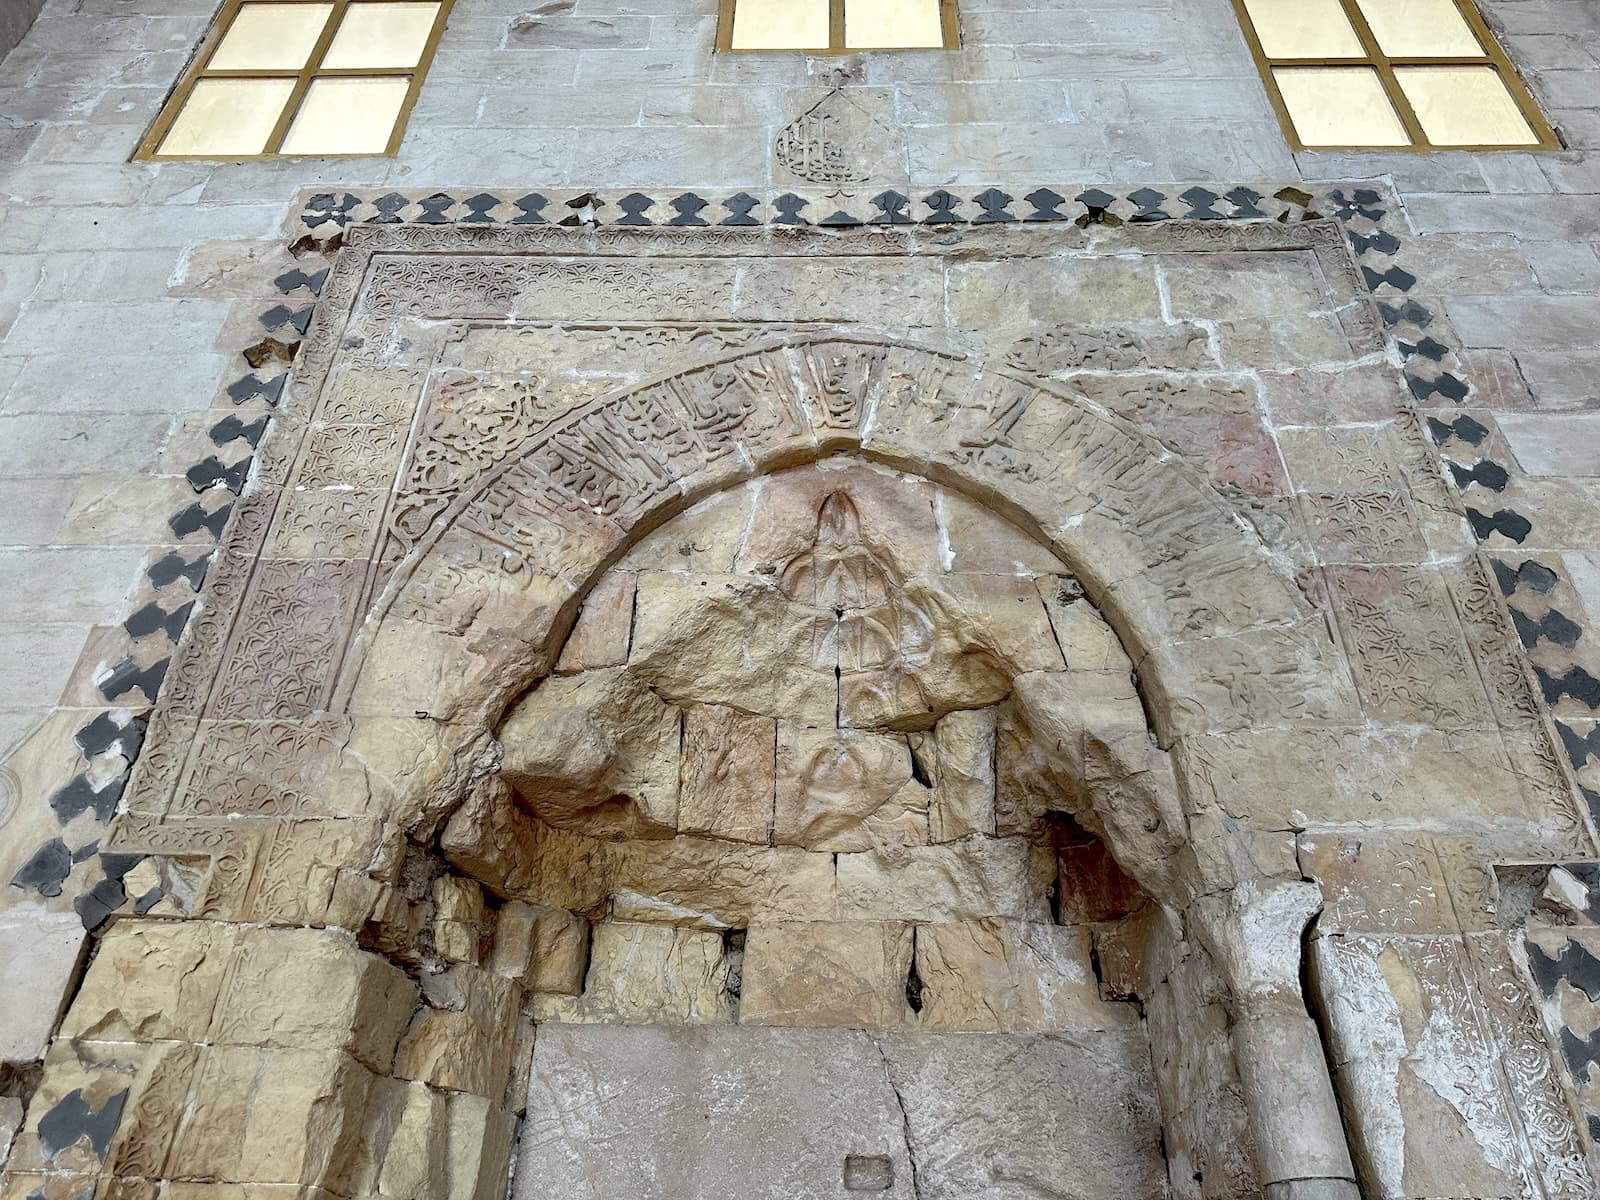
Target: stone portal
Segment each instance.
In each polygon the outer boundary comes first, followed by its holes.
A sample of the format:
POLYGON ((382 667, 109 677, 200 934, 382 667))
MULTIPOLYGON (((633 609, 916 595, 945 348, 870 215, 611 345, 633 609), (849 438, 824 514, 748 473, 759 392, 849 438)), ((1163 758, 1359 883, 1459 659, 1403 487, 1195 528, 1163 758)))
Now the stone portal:
MULTIPOLYGON (((647 537, 594 585, 551 676, 514 704, 497 731, 503 752, 496 784, 537 834, 533 871, 552 905, 530 916, 530 928, 591 927, 587 961, 551 980, 552 956, 502 941, 496 955, 530 965, 536 1033, 516 1193, 523 1199, 837 1195, 839 1188, 921 1197, 1010 1196, 1047 1183, 1060 1194, 1160 1196, 1166 1171, 1149 1041, 1134 997, 1154 906, 1071 811, 1088 803, 1050 777, 1054 749, 1032 744, 1038 708, 1091 701, 1141 723, 1129 659, 1064 563, 1035 540, 957 491, 841 456, 753 481, 710 497, 647 537), (989 1108, 969 1108, 960 1097, 994 1096, 989 1108)), ((444 844, 480 861, 477 815, 466 809, 445 829, 444 844)))
MULTIPOLYGON (((351 227, 248 489, 235 505, 103 853, 137 859, 150 907, 109 929, 51 1048, 0 1191, 11 1196, 230 1196, 274 1189, 338 1198, 501 1200, 522 1138, 522 1183, 592 1165, 607 1120, 634 1113, 605 1071, 681 1074, 687 1111, 720 1112, 721 1061, 770 1112, 787 1107, 783 1080, 750 1076, 739 1047, 768 1040, 833 1062, 858 1123, 804 1151, 824 1193, 913 1188, 1133 1196, 1160 1173, 1179 1200, 1354 1200, 1358 1173, 1371 1195, 1592 1197, 1588 1142, 1532 1001, 1585 976, 1582 940, 1519 922, 1589 920, 1549 867, 1594 849, 1492 574, 1432 453, 1341 230, 1322 203, 1279 220, 817 230, 351 227), (982 1112, 1008 1124, 992 1148, 938 1104, 975 1091, 1018 1045, 1013 1071, 1043 1063, 1096 1082, 1098 1108, 1051 1090, 1078 1157, 1038 1131, 1031 1095, 1003 1093, 982 1112), (558 1164, 548 1132, 589 1120, 558 1164)), ((654 1158, 677 1189, 717 1185, 672 1172, 684 1113, 668 1113, 654 1158)))

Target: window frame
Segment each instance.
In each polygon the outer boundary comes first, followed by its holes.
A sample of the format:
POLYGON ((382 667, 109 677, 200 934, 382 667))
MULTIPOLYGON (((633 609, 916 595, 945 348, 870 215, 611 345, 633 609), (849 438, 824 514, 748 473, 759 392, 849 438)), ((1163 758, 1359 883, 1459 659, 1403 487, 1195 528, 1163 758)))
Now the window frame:
POLYGON ((1562 145, 1521 76, 1478 11, 1474 0, 1451 0, 1484 51, 1481 56, 1386 56, 1355 0, 1337 0, 1364 51, 1366 57, 1296 58, 1270 58, 1264 51, 1244 0, 1231 1, 1291 152, 1393 152, 1397 153, 1531 151, 1562 149, 1562 145), (1487 67, 1494 68, 1538 142, 1510 144, 1439 145, 1429 142, 1417 115, 1395 76, 1395 68, 1432 67, 1487 67), (1372 67, 1410 142, 1402 144, 1384 145, 1349 144, 1307 145, 1300 138, 1273 72, 1273 68, 1334 67, 1372 67))
POLYGON ((349 9, 385 0, 225 0, 195 55, 171 93, 134 154, 134 161, 167 162, 237 162, 279 160, 382 158, 397 156, 423 83, 430 70, 455 0, 442 0, 417 63, 410 67, 325 68, 321 65, 349 9), (314 80, 322 78, 373 78, 410 76, 410 85, 398 110, 388 144, 382 152, 307 154, 285 154, 280 150, 314 80), (215 79, 292 79, 293 88, 262 151, 252 154, 160 154, 160 147, 201 81, 215 79), (208 70, 208 65, 242 9, 261 2, 278 3, 331 4, 331 11, 304 65, 298 69, 236 69, 208 70))
POLYGON ((783 54, 802 53, 816 57, 879 52, 942 52, 961 49, 961 40, 957 0, 938 0, 943 42, 941 46, 888 47, 849 47, 845 41, 845 0, 829 0, 829 46, 816 48, 800 47, 736 47, 732 45, 735 11, 738 0, 719 0, 719 12, 715 50, 720 53, 745 54, 783 54))

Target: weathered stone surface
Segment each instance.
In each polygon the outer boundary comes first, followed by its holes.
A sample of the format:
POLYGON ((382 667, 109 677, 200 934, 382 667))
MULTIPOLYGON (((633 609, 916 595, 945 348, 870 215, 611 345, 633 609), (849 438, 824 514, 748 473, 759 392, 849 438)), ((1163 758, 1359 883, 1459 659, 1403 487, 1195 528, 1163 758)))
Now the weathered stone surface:
POLYGON ((500 774, 517 792, 524 806, 552 826, 600 836, 669 836, 677 825, 680 730, 681 713, 653 696, 638 677, 620 667, 573 676, 549 678, 515 707, 498 731, 506 750, 500 774))
POLYGON ((609 852, 612 883, 618 892, 628 890, 678 908, 713 915, 723 926, 740 927, 755 920, 800 921, 833 919, 836 902, 835 868, 832 855, 789 847, 751 847, 712 839, 680 837, 661 843, 620 843, 609 852))
POLYGON ((706 1200, 731 1194, 840 1195, 847 1155, 884 1156, 892 1160, 893 1200, 914 1200, 902 1115, 884 1075, 882 1058, 870 1037, 856 1032, 742 1027, 677 1029, 658 1027, 603 1030, 553 1024, 541 1027, 511 1194, 518 1200, 601 1200, 622 1194, 640 1200, 706 1200), (615 1154, 615 1131, 626 1128, 637 1138, 638 1153, 615 1154))
POLYGON ((443 875, 434 880, 431 888, 434 907, 433 934, 436 953, 447 961, 477 965, 480 959, 485 917, 481 886, 477 882, 452 875, 443 875))
POLYGON ((191 1112, 173 1148, 167 1170, 177 1179, 218 1179, 234 1182, 307 1185, 344 1193, 348 1188, 363 1138, 363 1121, 374 1078, 360 1063, 338 1051, 271 1050, 240 1046, 216 1046, 203 1049, 196 1070, 191 1112))
POLYGON ((838 916, 846 920, 903 920, 925 922, 953 922, 989 917, 1048 920, 1048 895, 1055 875, 1052 852, 1038 849, 1022 838, 993 838, 975 835, 954 843, 839 856, 837 867, 838 916))
POLYGON ((775 764, 776 725, 773 719, 717 705, 695 705, 685 710, 678 827, 682 832, 762 845, 772 842, 775 764))
POLYGON ((510 901, 500 908, 496 921, 491 966, 497 973, 519 980, 530 991, 575 995, 581 991, 589 953, 589 922, 582 917, 561 908, 510 901))
POLYGON ((1002 834, 1033 828, 1049 811, 1065 811, 1105 841, 1120 863, 1155 896, 1170 895, 1177 886, 1185 827, 1170 759, 1152 740, 1131 679, 1116 672, 1044 673, 1018 677, 1015 696, 998 734, 999 780, 997 811, 1002 834))
POLYGON ((414 1016, 394 1055, 393 1073, 397 1078, 418 1080, 445 1090, 499 1098, 510 1073, 519 991, 512 980, 459 964, 445 974, 423 978, 426 1005, 414 1016))
POLYGON ((751 926, 745 948, 737 1019, 743 1024, 879 1029, 894 1028, 913 1018, 906 994, 914 950, 911 926, 890 922, 774 924, 757 922, 751 926))
POLYGON ((734 1021, 737 1002, 729 989, 729 965, 721 933, 657 925, 606 922, 595 926, 585 982, 581 996, 536 995, 532 1006, 538 1022, 637 1024, 716 1024, 734 1021))
POLYGON ((773 586, 743 576, 683 576, 645 572, 639 578, 634 641, 629 668, 670 700, 720 704, 750 713, 831 720, 836 707, 834 659, 828 655, 833 615, 794 604, 773 586))
MULTIPOLYGON (((1108 193, 1086 223, 1026 220, 1052 193, 991 192, 906 190, 907 229, 894 229, 899 193, 785 197, 833 224, 883 214, 871 229, 817 235, 678 226, 739 211, 728 193, 551 196, 580 214, 574 229, 511 218, 509 195, 398 197, 425 221, 387 230, 383 203, 353 192, 297 254, 344 227, 346 244, 257 473, 211 572, 191 648, 177 657, 129 800, 161 854, 122 879, 130 893, 168 892, 157 912, 236 920, 237 954, 108 941, 41 1095, 71 1142, 34 1156, 26 1170, 175 1180, 178 1200, 268 1186, 326 1196, 496 1192, 503 1012, 527 985, 586 1020, 727 1020, 734 995, 779 1014, 802 1008, 818 962, 928 1029, 1022 1026, 1137 995, 1146 1014, 1176 1198, 1349 1194, 1325 1057, 1299 998, 1299 931, 1323 889, 1323 939, 1431 939, 1401 970, 1378 953, 1402 1035, 1344 1016, 1355 1050, 1336 1062, 1369 1177, 1391 1168, 1399 1112, 1405 1195, 1585 1194, 1579 1145, 1497 929, 1535 901, 1495 889, 1488 862, 1581 862, 1594 848, 1559 754, 1589 780, 1581 606, 1545 567, 1588 544, 1593 487, 1520 475, 1585 461, 1528 416, 1501 432, 1492 410, 1529 406, 1512 349, 1461 355, 1421 263, 1387 249, 1400 205, 1387 184, 1224 197, 1285 220, 1203 220, 1207 189, 1108 193), (446 1111, 420 1080, 312 1131, 252 1130, 247 1076, 297 1111, 356 1094, 388 1061, 415 987, 357 961, 353 936, 268 940, 283 925, 338 927, 423 974, 430 1002, 407 1038, 402 1069, 455 1090, 446 1111), (925 930, 898 993, 884 948, 854 957, 833 929, 848 922, 925 930), (321 1131, 353 1122, 394 1162, 367 1179, 321 1131), (507 899, 485 985, 467 969, 487 950, 478 886, 507 899), (635 569, 655 576, 657 625, 638 633, 626 593, 635 569), (73 1092, 128 1114, 99 1150, 73 1092), (1288 882, 1284 910, 1229 904, 1263 876, 1288 882), (832 949, 780 955, 762 931, 803 929, 832 949), (586 995, 583 921, 613 940, 586 995), (192 1166, 169 1168, 171 1132, 194 1113, 192 1166), (475 247, 432 223, 440 205, 483 230, 475 247), (430 841, 450 815, 439 849, 473 881, 442 880, 430 841), (1461 1144, 1464 1180, 1420 1157, 1461 1144), (1549 746, 1541 704, 1575 721, 1549 746), (1474 529, 1497 556, 1462 569, 1474 529), (1372 291, 1400 345, 1377 340, 1372 291), (1483 1033, 1484 1050, 1458 1053, 1458 1027, 1483 1033), (503 713, 552 705, 525 731, 503 713), (850 331, 797 323, 835 316, 864 322, 850 331), (1438 409, 1390 420, 1403 398, 1438 409), (780 724, 798 753, 779 771, 780 724), (733 729, 749 756, 718 755, 733 729), (708 727, 673 725, 680 703, 708 727), (638 209, 653 225, 607 228, 638 209)), ((17 885, 63 913, 104 868, 93 847, 131 751, 79 714, 16 764, 20 793, 51 799, 6 825, 13 856, 53 844, 54 864, 17 885)), ((40 369, 28 359, 62 321, 79 338, 148 338, 169 316, 60 306, 26 263, 0 270, 0 330, 21 311, 0 370, 8 408, 91 381, 74 354, 40 369)), ((1141 1184, 984 1148, 997 1120, 934 1143, 1005 1178, 950 1183, 953 1196, 1005 1190, 1156 1194, 1141 1184)), ((262 397, 183 422, 161 467, 181 486, 189 452, 241 464, 262 397)), ((1547 1000, 1552 1043, 1581 1077, 1594 1033, 1570 981, 1547 1000)), ((1566 162, 1459 156, 1439 169, 1524 188, 1566 162)), ((977 13, 971 41, 1004 39, 1010 66, 1034 75, 1047 58, 1007 13, 977 13)), ((853 1183, 905 1189, 891 1152, 861 1145, 818 1193, 853 1183)), ((1539 920, 1586 914, 1577 866, 1534 908, 1539 920)), ((915 115, 985 87, 913 84, 903 107, 915 115)), ((1537 283, 1567 291, 1581 271, 1544 248, 1537 283)), ((170 617, 188 585, 166 592, 153 558, 137 584, 170 617)), ((46 572, 21 572, 6 604, 27 619, 46 572)), ((64 695, 87 707, 110 697, 87 667, 64 695)), ((108 611, 84 664, 106 657, 121 613, 108 611)), ((227 330, 259 336, 260 311, 240 308, 227 330)), ((6 743, 33 718, 0 704, 6 743)), ((155 636, 133 652, 139 669, 163 659, 155 636)), ((1539 306, 1568 319, 1587 300, 1539 306)), ((946 1186, 930 1165, 912 1191, 946 1186)), ((111 355, 105 377, 138 386, 111 355)))
MULTIPOLYGON (((780 472, 760 482, 748 526, 739 541, 733 568, 740 573, 779 576, 785 591, 799 601, 823 606, 843 580, 829 581, 835 568, 852 566, 852 553, 873 563, 886 579, 899 579, 943 569, 933 486, 927 481, 848 458, 834 458, 806 468, 780 472), (841 508, 847 524, 837 524, 834 510, 841 508), (827 564, 819 574, 814 568, 823 561, 827 564)), ((867 581, 858 574, 857 586, 867 581)))
POLYGON ((1077 1036, 866 1034, 844 1030, 727 1029, 599 1031, 547 1025, 536 1050, 529 1106, 512 1193, 519 1200, 565 1197, 586 1200, 624 1194, 644 1200, 706 1200, 732 1192, 790 1196, 841 1195, 849 1159, 881 1160, 872 1177, 889 1183, 881 1193, 901 1200, 1056 1192, 1087 1196, 1125 1187, 1129 1195, 1160 1195, 1164 1176, 1148 1069, 1138 1065, 1137 1033, 1130 1029, 1077 1036), (607 1145, 620 1127, 637 1130, 645 1153, 619 1156, 607 1145))
POLYGON ((1132 1006, 1102 1001, 1093 964, 1089 930, 1064 928, 1046 922, 983 921, 919 926, 916 931, 916 967, 921 986, 920 1028, 935 1032, 964 1031, 1039 1031, 1119 1028, 1136 1023, 1139 1015, 1132 1006))
POLYGON ((440 847, 451 862, 498 894, 587 911, 602 904, 607 893, 603 843, 588 836, 554 828, 533 817, 516 802, 508 785, 496 775, 475 786, 441 832, 440 847))
POLYGON ((515 1131, 515 1119, 494 1100, 471 1095, 455 1094, 449 1097, 446 1156, 444 1166, 447 1200, 503 1200, 515 1131))
POLYGON ((572 673, 620 665, 627 661, 632 627, 636 577, 630 572, 611 571, 607 573, 586 596, 577 621, 556 664, 557 673, 572 673))
POLYGON ((1163 1193, 1166 1174, 1160 1151, 1159 1119, 1141 1033, 1131 1021, 1107 1029, 1048 1035, 945 1034, 934 1037, 905 1033, 883 1034, 877 1039, 890 1083, 905 1114, 908 1151, 917 1164, 917 1193, 942 1200, 991 1193, 1094 1195, 1105 1191, 1148 1196, 1163 1193))
POLYGON ((445 1187, 444 1171, 447 1151, 447 1095, 419 1083, 385 1079, 376 1081, 370 1093, 362 1139, 363 1155, 354 1179, 358 1194, 400 1198, 442 1194, 445 1187))
POLYGON ((1101 840, 1080 835, 1063 838, 1057 849, 1058 879, 1056 918, 1062 924, 1067 925, 1118 920, 1129 915, 1148 902, 1138 884, 1120 866, 1101 840))
POLYGON ((26 1063, 41 1058, 77 967, 87 935, 76 913, 50 915, 22 910, 0 915, 0 954, 19 978, 0 987, 0 1062, 26 1063), (20 986, 25 977, 29 986, 20 986))
POLYGON ((930 789, 913 778, 912 751, 904 738, 847 730, 810 728, 791 722, 778 723, 776 804, 774 810, 773 841, 780 845, 795 845, 814 850, 849 852, 902 845, 920 845, 928 842, 930 789))
POLYGON ((12 1097, 0 1098, 0 1166, 5 1162, 15 1136, 21 1127, 24 1113, 23 1106, 20 1100, 12 1097))
POLYGON ((1061 670, 1063 663, 1032 581, 1028 578, 981 575, 914 577, 889 599, 882 613, 869 613, 863 618, 879 635, 871 639, 848 639, 841 627, 840 718, 846 726, 926 729, 951 710, 989 706, 1007 697, 1014 677, 1025 672, 1061 670))
POLYGON ((208 922, 118 922, 102 937, 98 952, 61 1027, 62 1036, 109 1041, 207 1041, 223 982, 238 947, 238 931, 232 927, 208 922))
POLYGON ((1355 1132, 1352 1145, 1365 1190, 1379 1196, 1514 1194, 1521 1185, 1514 1180, 1527 1164, 1549 1179, 1570 1178, 1579 1150, 1559 1088, 1543 1063, 1543 1035, 1498 934, 1467 936, 1319 937, 1312 946, 1316 993, 1327 1014, 1330 1058, 1343 1103, 1355 1132))
POLYGON ((966 710, 947 714, 930 733, 909 735, 913 756, 933 786, 929 815, 929 838, 934 842, 957 841, 974 833, 990 835, 995 834, 995 713, 990 710, 966 710))
POLYGON ((1132 672, 1133 665, 1116 636, 1104 619, 1085 598, 1081 585, 1071 576, 1041 576, 1036 585, 1044 601, 1054 635, 1069 669, 1079 671, 1132 672))

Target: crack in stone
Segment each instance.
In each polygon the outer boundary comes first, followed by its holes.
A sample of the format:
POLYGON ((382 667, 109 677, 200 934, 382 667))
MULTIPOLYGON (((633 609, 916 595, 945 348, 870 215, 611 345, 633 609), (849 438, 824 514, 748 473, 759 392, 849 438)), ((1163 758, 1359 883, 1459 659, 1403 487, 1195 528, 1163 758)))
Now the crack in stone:
POLYGON ((903 1096, 893 1077, 888 1056, 880 1040, 873 1038, 873 1045, 878 1051, 883 1067, 885 1080, 894 1096, 902 1118, 902 1133, 908 1162, 910 1167, 912 1191, 914 1200, 924 1200, 922 1191, 908 1110, 903 1096))

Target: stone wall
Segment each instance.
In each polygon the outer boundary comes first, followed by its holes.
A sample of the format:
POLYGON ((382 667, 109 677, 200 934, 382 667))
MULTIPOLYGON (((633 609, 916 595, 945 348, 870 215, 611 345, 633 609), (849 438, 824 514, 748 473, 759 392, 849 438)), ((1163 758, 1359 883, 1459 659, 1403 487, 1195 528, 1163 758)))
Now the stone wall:
MULTIPOLYGON (((0 549, 6 670, 0 672, 0 877, 6 880, 0 947, 28 968, 0 985, 5 1062, 39 1059, 88 947, 82 930, 193 887, 186 867, 99 853, 178 641, 318 290, 332 234, 372 218, 508 223, 531 212, 582 221, 689 217, 774 219, 781 195, 807 198, 809 215, 967 222, 1050 213, 1026 198, 1048 188, 1070 218, 1244 217, 1287 185, 1304 188, 1345 225, 1416 402, 1433 410, 1421 429, 1443 454, 1487 573, 1451 599, 1466 613, 1505 604, 1566 761, 1592 796, 1600 690, 1588 626, 1595 585, 1594 405, 1600 72, 1592 7, 1579 0, 1494 0, 1483 7, 1570 147, 1550 154, 1288 155, 1226 0, 1172 0, 1048 10, 1001 2, 963 5, 963 51, 808 61, 789 55, 713 57, 710 7, 666 0, 650 6, 590 0, 553 12, 492 0, 461 0, 399 157, 388 162, 151 165, 125 161, 210 20, 213 0, 54 0, 0 68, 0 185, 8 204, 0 245, 0 487, 11 522, 0 549), (831 117, 862 180, 811 181, 793 147, 820 112, 831 117), (1328 197, 1316 180, 1381 180, 1328 197)), ((1315 430, 1278 437, 1291 474, 1295 452, 1310 471, 1293 504, 1318 510, 1318 543, 1392 565, 1417 549, 1374 512, 1390 484, 1334 467, 1315 430)), ((1322 362, 1288 364, 1246 384, 1269 397, 1275 425, 1384 421, 1399 407, 1390 391, 1363 378, 1331 391, 1322 362)), ((1471 805, 1479 793, 1454 775, 1455 736, 1408 785, 1428 807, 1471 805)), ((1204 319, 1252 327, 1286 294, 1257 287, 1205 296, 1204 319)), ((1363 794, 1341 782, 1324 799, 1330 813, 1362 812, 1363 794)), ((1371 614, 1391 597, 1347 586, 1339 603, 1371 614)), ((1028 371, 1048 364, 1056 346, 1018 348, 1028 371)), ((28 1072, 0 1088, 0 1130, 28 1072)), ((1033 279, 1004 294, 1054 294, 1058 281, 1033 279)), ((1427 639, 1431 617, 1396 633, 1403 640, 1427 639)), ((1435 499, 1410 509, 1434 532, 1435 499)), ((1442 684, 1436 708, 1467 702, 1442 684)))
POLYGON ((39 13, 43 9, 45 0, 14 0, 0 15, 0 60, 20 42, 39 13))
MULTIPOLYGON (((1150 196, 1026 200, 1046 221, 852 221, 841 200, 834 229, 672 227, 704 197, 588 197, 609 222, 595 229, 533 220, 566 196, 454 199, 310 194, 292 287, 319 286, 297 345, 247 490, 230 516, 100 859, 145 919, 112 926, 144 938, 158 916, 232 947, 235 924, 348 931, 403 1028, 390 1050, 356 1053, 363 1021, 333 1014, 335 1057, 319 1066, 343 1127, 408 1127, 380 1098, 394 1085, 429 1113, 463 1095, 499 1114, 460 1152, 492 1176, 509 1153, 506 1122, 528 1101, 517 1012, 540 1024, 787 1025, 1042 1036, 1139 1028, 1150 1062, 1123 1054, 1122 1078, 1155 1088, 1171 1187, 1181 1196, 1353 1194, 1355 1171, 1384 1195, 1521 1186, 1527 1195, 1589 1194, 1588 1138, 1538 1022, 1512 887, 1495 884, 1495 864, 1533 863, 1534 887, 1595 848, 1588 814, 1565 776, 1553 721, 1493 586, 1506 564, 1476 546, 1473 505, 1427 449, 1427 422, 1461 421, 1456 408, 1407 409, 1403 399, 1472 375, 1452 351, 1416 364, 1365 283, 1352 233, 1377 242, 1388 199, 1235 191, 1226 218, 1134 221, 1150 196), (1415 926, 1380 906, 1414 877, 1418 825, 1448 909, 1417 953, 1479 956, 1445 999, 1498 998, 1488 1016, 1400 1051, 1431 1090, 1393 1096, 1371 1086, 1373 1013, 1350 994, 1413 1000, 1377 949, 1381 987, 1318 983, 1333 1071, 1302 994, 1302 937, 1316 914, 1317 981, 1359 971, 1343 913, 1376 910, 1363 932, 1404 939, 1415 926), (1358 1153, 1348 1150, 1333 1089, 1340 1088, 1358 1153), (1446 1162, 1414 1149, 1443 1137, 1455 1148, 1446 1162)), ((16 1187, 189 1180, 182 1156, 124 1162, 94 1120, 119 1095, 91 985, 70 1010, 27 1113, 16 1187)), ((233 1142, 229 1075, 177 1078, 196 1136, 233 1142)), ((363 1151, 297 1137, 284 1163, 309 1162, 334 1195, 362 1194, 363 1151)), ((448 1186, 450 1145, 428 1143, 405 1168, 448 1186)), ((717 203, 782 216, 830 199, 814 194, 717 203)), ((231 1184, 283 1183, 259 1159, 228 1161, 231 1184)), ((287 978, 262 1003, 273 1026, 303 1000, 287 978)), ((139 1028, 118 1044, 223 1041, 210 1029, 182 1037, 139 1028)), ((107 967, 104 948, 89 970, 173 977, 158 959, 107 967)), ((151 1102, 160 1141, 187 1136, 151 1102)), ((258 353, 255 388, 283 377, 258 353)), ((1585 919, 1574 896, 1546 912, 1585 919)))

